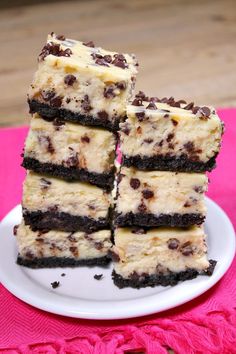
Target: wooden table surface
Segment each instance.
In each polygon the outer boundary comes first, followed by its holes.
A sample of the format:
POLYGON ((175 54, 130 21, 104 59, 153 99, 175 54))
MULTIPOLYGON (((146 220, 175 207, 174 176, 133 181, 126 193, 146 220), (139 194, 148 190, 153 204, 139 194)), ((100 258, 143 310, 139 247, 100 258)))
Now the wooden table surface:
POLYGON ((27 124, 29 116, 26 101, 26 93, 37 65, 37 56, 44 44, 47 33, 54 31, 69 37, 86 41, 93 40, 96 44, 115 51, 135 53, 139 59, 140 65, 137 87, 152 95, 165 96, 171 96, 193 100, 199 104, 222 106, 236 106, 236 0, 200 0, 196 1, 178 0, 135 0, 131 1, 113 0, 89 1, 68 1, 4 9, 0 13, 0 36, 1 44, 0 67, 0 126, 27 124))

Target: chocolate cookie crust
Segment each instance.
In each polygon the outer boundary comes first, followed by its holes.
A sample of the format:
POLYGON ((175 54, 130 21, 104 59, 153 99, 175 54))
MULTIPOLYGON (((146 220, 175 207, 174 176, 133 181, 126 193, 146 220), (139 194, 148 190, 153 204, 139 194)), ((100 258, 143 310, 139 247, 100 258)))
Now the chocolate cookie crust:
POLYGON ((124 215, 120 214, 116 214, 115 219, 115 224, 120 227, 133 226, 155 227, 160 226, 183 227, 187 227, 193 225, 199 225, 203 223, 205 218, 202 214, 191 213, 187 214, 180 214, 176 213, 172 214, 161 214, 157 216, 149 213, 140 213, 134 214, 132 211, 124 215))
POLYGON ((112 122, 108 120, 102 119, 88 115, 84 115, 80 113, 71 111, 67 109, 61 108, 53 107, 49 105, 38 101, 34 99, 28 101, 31 114, 35 113, 39 113, 42 117, 47 119, 45 120, 53 120, 57 118, 63 121, 69 121, 75 123, 77 123, 88 126, 96 126, 105 128, 110 131, 115 132, 119 130, 119 125, 120 121, 125 119, 115 118, 112 122))
POLYGON ((146 156, 142 157, 140 155, 130 156, 123 156, 122 160, 122 164, 127 167, 135 167, 141 170, 156 170, 165 171, 188 172, 204 172, 213 170, 216 166, 216 160, 217 154, 210 159, 206 162, 197 161, 193 161, 188 158, 186 154, 182 154, 180 157, 174 156, 169 156, 159 155, 151 157, 146 156))
POLYGON ((170 272, 168 275, 159 274, 153 275, 144 274, 139 276, 137 273, 133 273, 131 277, 127 279, 124 278, 113 270, 112 274, 112 278, 116 286, 120 288, 130 287, 138 289, 145 287, 153 287, 158 285, 165 286, 175 286, 178 282, 193 279, 200 275, 206 275, 210 276, 213 272, 217 261, 210 260, 210 265, 208 269, 204 272, 199 272, 194 269, 190 269, 177 273, 170 272))
POLYGON ((41 210, 31 212, 25 209, 24 208, 23 213, 25 224, 30 226, 33 231, 40 230, 50 230, 54 229, 69 232, 77 232, 75 231, 92 232, 97 231, 103 229, 110 229, 110 214, 105 218, 100 218, 97 220, 84 216, 75 216, 64 212, 54 211, 49 210, 45 212, 39 211, 41 210))
POLYGON ((27 169, 32 170, 35 172, 61 178, 66 180, 71 181, 79 180, 83 182, 88 182, 99 187, 110 191, 113 187, 115 168, 109 173, 100 174, 88 171, 84 169, 80 169, 73 166, 67 167, 50 163, 42 163, 36 159, 29 157, 24 157, 23 159, 22 166, 27 169))
POLYGON ((23 258, 19 255, 18 254, 17 260, 17 264, 31 268, 45 268, 66 267, 87 266, 104 266, 109 265, 110 261, 109 257, 106 256, 88 259, 85 259, 77 260, 73 258, 59 257, 53 257, 35 258, 29 259, 23 258))

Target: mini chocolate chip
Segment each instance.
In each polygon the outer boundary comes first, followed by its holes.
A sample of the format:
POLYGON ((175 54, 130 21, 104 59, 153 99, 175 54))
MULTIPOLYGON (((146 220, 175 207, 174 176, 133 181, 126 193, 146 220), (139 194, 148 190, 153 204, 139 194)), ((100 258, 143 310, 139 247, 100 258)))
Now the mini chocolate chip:
POLYGON ((149 199, 153 197, 154 195, 153 191, 149 190, 150 189, 146 189, 142 191, 142 194, 145 199, 149 199))
POLYGON ((112 56, 110 55, 106 55, 102 58, 108 63, 111 63, 112 61, 112 56))
POLYGON ((104 88, 103 96, 106 98, 114 98, 116 95, 114 91, 115 90, 115 86, 114 85, 110 85, 110 86, 104 88))
POLYGON ((52 288, 54 289, 58 287, 59 287, 60 283, 59 281, 55 281, 51 283, 52 288))
POLYGON ((180 251, 184 256, 188 256, 192 254, 193 254, 193 248, 191 244, 192 243, 188 241, 186 242, 181 246, 180 251))
POLYGON ((71 101, 71 99, 70 98, 66 98, 66 102, 68 105, 71 101))
POLYGON ((173 133, 169 133, 166 139, 167 142, 169 142, 174 138, 174 134, 173 133))
POLYGON ((131 232, 135 234, 146 234, 147 232, 145 229, 137 227, 133 227, 131 232))
POLYGON ((169 118, 169 114, 166 114, 162 117, 166 118, 169 118))
POLYGON ((87 95, 85 95, 83 99, 81 101, 81 107, 85 112, 89 112, 92 108, 90 104, 89 96, 87 95))
POLYGON ((63 277, 67 274, 64 273, 62 273, 61 276, 63 277))
POLYGON ((74 246, 70 246, 72 247, 69 247, 70 252, 75 256, 78 256, 78 248, 74 246))
POLYGON ((103 59, 105 58, 97 58, 95 61, 96 64, 98 65, 105 66, 109 67, 108 63, 103 59))
POLYGON ((51 106, 56 108, 61 107, 62 102, 62 98, 63 97, 57 96, 55 97, 50 100, 50 104, 51 106))
POLYGON ((141 203, 138 207, 138 210, 140 213, 144 213, 148 210, 147 209, 146 205, 142 202, 141 203))
POLYGON ((153 139, 147 138, 149 139, 145 139, 142 141, 148 144, 151 144, 153 141, 153 139))
POLYGON ((66 37, 63 35, 56 35, 56 39, 63 41, 65 41, 66 37))
POLYGON ((64 83, 69 86, 73 86, 74 82, 75 84, 76 78, 74 75, 70 74, 69 74, 65 76, 64 79, 64 83))
POLYGON ((142 101, 142 99, 140 98, 135 98, 132 103, 132 105, 137 106, 143 106, 142 101))
POLYGON ((155 110, 157 109, 157 107, 154 102, 150 102, 146 108, 146 109, 155 110))
POLYGON ((176 239, 176 238, 172 238, 167 241, 168 247, 169 249, 174 250, 178 248, 179 246, 179 240, 176 239))
POLYGON ((55 91, 51 90, 47 90, 47 91, 42 90, 40 93, 42 97, 44 100, 44 101, 48 102, 49 101, 54 97, 55 97, 55 91))
POLYGON ((98 241, 94 243, 94 247, 98 250, 101 250, 103 247, 103 243, 98 241))
POLYGON ((188 110, 192 110, 194 106, 194 102, 192 102, 188 104, 184 107, 183 108, 183 109, 188 110))
POLYGON ((173 119, 171 119, 173 125, 176 126, 178 125, 178 121, 177 121, 173 119))
POLYGON ((33 259, 34 258, 34 254, 30 251, 27 251, 25 255, 27 257, 25 258, 33 259))
POLYGON ((119 262, 120 260, 120 259, 119 255, 112 250, 110 250, 108 251, 108 255, 112 260, 114 262, 119 262))
POLYGON ((142 112, 136 112, 135 114, 139 121, 143 121, 145 117, 145 112, 144 111, 142 112))
POLYGON ((73 152, 73 156, 72 154, 68 159, 63 161, 64 165, 68 167, 73 167, 78 165, 79 161, 78 157, 78 153, 77 152, 73 152))
POLYGON ((16 236, 17 234, 17 232, 19 225, 15 225, 13 228, 13 235, 16 236))
POLYGON ((91 210, 95 210, 97 208, 93 205, 88 205, 88 208, 91 210))
POLYGON ((85 42, 87 43, 83 42, 83 45, 89 47, 94 48, 95 46, 94 42, 92 41, 88 41, 90 42, 85 42))
POLYGON ((117 88, 121 90, 125 90, 127 86, 125 81, 122 81, 118 82, 115 84, 117 88))
POLYGON ((44 145, 49 153, 53 154, 55 151, 50 137, 48 136, 39 136, 38 139, 40 144, 44 145))
POLYGON ((133 189, 137 189, 140 187, 140 183, 141 184, 139 179, 135 178, 131 178, 130 181, 130 185, 133 189))
POLYGON ((183 206, 186 207, 190 207, 191 205, 192 204, 188 201, 187 200, 183 206))
POLYGON ((100 120, 101 119, 103 121, 107 121, 109 117, 108 113, 104 110, 101 111, 100 110, 97 114, 100 120))
POLYGON ((163 142, 165 141, 161 140, 158 144, 158 146, 162 147, 163 146, 163 142))
POLYGON ((194 188, 193 188, 195 192, 200 193, 200 194, 204 192, 204 190, 202 186, 194 186, 194 188))
POLYGON ((94 277, 94 279, 99 280, 103 277, 103 274, 95 274, 94 277))
POLYGON ((85 135, 81 137, 81 141, 85 143, 89 143, 90 142, 90 138, 86 135, 85 135))

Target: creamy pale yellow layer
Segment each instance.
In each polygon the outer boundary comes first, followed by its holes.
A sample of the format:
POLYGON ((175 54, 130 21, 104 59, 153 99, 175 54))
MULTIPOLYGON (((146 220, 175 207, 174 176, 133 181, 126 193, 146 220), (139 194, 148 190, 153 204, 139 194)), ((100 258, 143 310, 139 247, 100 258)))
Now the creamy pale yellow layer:
POLYGON ((145 213, 151 213, 155 215, 179 213, 179 214, 194 213, 206 214, 206 209, 204 201, 204 193, 207 189, 208 179, 204 173, 183 173, 159 171, 142 171, 132 168, 121 167, 120 173, 121 175, 120 182, 118 186, 119 191, 117 200, 116 211, 119 213, 125 214, 131 212, 136 213, 140 213, 140 205, 145 205, 146 209, 145 213))
POLYGON ((202 227, 195 226, 188 229, 168 228, 159 228, 150 230, 143 234, 133 233, 131 228, 120 228, 115 231, 115 245, 112 250, 119 256, 120 260, 114 263, 114 270, 123 277, 128 278, 134 272, 139 274, 146 273, 150 275, 159 273, 168 274, 168 272, 179 272, 184 271, 190 268, 195 269, 199 271, 203 271, 207 269, 209 265, 207 258, 207 248, 205 240, 206 236, 202 227))
POLYGON ((105 50, 99 47, 93 48, 83 45, 83 42, 67 39, 62 41, 57 39, 55 35, 48 35, 47 43, 59 44, 61 50, 71 49, 72 53, 70 56, 57 56, 51 54, 39 61, 38 69, 35 75, 29 91, 29 99, 35 99, 41 102, 49 103, 43 99, 42 91, 53 91, 62 98, 62 103, 60 108, 64 108, 75 112, 79 112, 97 117, 98 113, 104 111, 109 115, 109 120, 125 115, 126 105, 132 95, 136 73, 137 73, 136 65, 136 58, 132 55, 124 54, 128 67, 124 69, 107 62, 107 66, 96 64, 91 54, 110 55, 113 57, 116 53, 105 50), (82 108, 82 101, 87 94, 92 108, 88 112, 82 108), (73 75, 77 80, 72 85, 67 85, 64 80, 67 74, 73 75), (103 92, 111 89, 113 92, 112 97, 105 97, 103 92), (120 89, 119 83, 124 83, 124 88, 120 89))
POLYGON ((178 156, 185 154, 192 160, 206 162, 218 152, 220 148, 221 138, 223 131, 223 126, 217 114, 212 110, 209 118, 202 118, 199 113, 193 115, 192 111, 170 106, 164 103, 155 103, 157 109, 153 110, 145 108, 150 103, 143 101, 143 106, 127 105, 127 114, 128 118, 125 123, 120 124, 121 131, 120 134, 121 142, 120 147, 123 154, 129 156, 134 156, 136 155, 152 157, 158 155, 166 155, 167 153, 173 156, 178 156), (136 114, 143 112, 145 115, 144 119, 139 120, 136 114))
POLYGON ((63 212, 78 216, 86 216, 95 219, 106 217, 111 203, 111 198, 110 194, 97 187, 81 182, 67 182, 63 180, 55 178, 43 176, 32 172, 28 172, 23 187, 23 195, 22 206, 29 211, 35 211, 39 210, 43 212, 51 208, 57 207, 59 212, 63 212))
POLYGON ((96 128, 92 128, 76 124, 66 122, 65 124, 58 126, 44 120, 37 114, 35 114, 32 119, 29 133, 26 140, 24 156, 36 159, 43 163, 49 163, 71 167, 71 166, 88 170, 90 172, 101 173, 109 173, 114 166, 116 140, 114 135, 110 132, 104 129, 96 128))
POLYGON ((80 232, 71 233, 53 230, 45 233, 42 233, 38 231, 34 232, 22 221, 17 230, 16 236, 19 253, 21 257, 26 258, 58 257, 68 257, 78 259, 87 259, 106 256, 112 245, 110 239, 111 235, 109 230, 103 230, 88 234, 80 232))

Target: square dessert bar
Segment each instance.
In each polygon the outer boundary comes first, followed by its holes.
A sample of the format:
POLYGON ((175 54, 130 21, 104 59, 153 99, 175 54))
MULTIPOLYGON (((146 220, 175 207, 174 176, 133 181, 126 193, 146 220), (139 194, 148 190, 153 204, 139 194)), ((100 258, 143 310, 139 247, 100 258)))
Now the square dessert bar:
POLYGON ((83 42, 67 39, 63 36, 58 36, 53 33, 48 36, 47 43, 43 48, 39 56, 39 61, 38 68, 28 94, 28 100, 31 113, 37 112, 50 119, 58 118, 86 125, 101 126, 114 131, 118 129, 119 123, 126 117, 126 104, 131 97, 134 87, 137 70, 137 61, 134 55, 120 54, 102 49, 95 46, 93 42, 83 43, 83 42))
POLYGON ((120 288, 127 287, 139 288, 149 286, 163 285, 162 286, 174 285, 181 281, 194 278, 199 274, 212 275, 216 261, 208 261, 207 256, 207 246, 205 240, 206 236, 201 226, 194 226, 186 229, 176 228, 176 229, 165 227, 150 230, 126 228, 119 228, 115 230, 115 244, 110 253, 114 263, 113 279, 115 284, 120 288))
POLYGON ((184 227, 203 223, 206 215, 206 209, 204 201, 204 193, 207 189, 208 179, 204 173, 192 173, 161 171, 143 171, 133 168, 121 167, 118 177, 116 209, 115 210, 115 224, 121 226, 142 226, 146 227, 167 226, 175 226, 184 227))
POLYGON ((173 97, 160 99, 154 97, 150 98, 146 97, 143 92, 139 92, 133 102, 127 108, 127 113, 128 119, 124 122, 120 124, 120 146, 123 157, 123 164, 127 166, 133 166, 140 169, 152 169, 176 171, 197 172, 211 171, 215 166, 215 160, 220 148, 222 133, 223 135, 223 124, 213 108, 194 106, 194 103, 187 104, 184 100, 175 101, 173 97))
POLYGON ((111 195, 104 190, 92 185, 82 182, 68 182, 53 177, 43 176, 30 171, 27 175, 23 189, 23 198, 22 202, 23 212, 23 216, 26 224, 31 226, 32 230, 50 230, 52 229, 71 232, 79 231, 90 232, 110 227, 110 223, 111 195))
POLYGON ((28 226, 23 221, 20 225, 15 227, 14 230, 18 246, 18 256, 17 263, 26 266, 33 268, 50 267, 60 267, 84 265, 106 265, 109 261, 108 252, 112 245, 111 240, 111 234, 110 230, 100 230, 92 233, 78 232, 73 233, 53 230, 49 231, 34 231, 28 226))
POLYGON ((76 124, 54 120, 53 124, 41 118, 38 114, 34 114, 26 141, 24 152, 23 166, 28 169, 32 170, 39 173, 47 174, 69 180, 78 180, 85 181, 106 189, 111 189, 113 185, 114 175, 115 171, 114 164, 116 144, 116 139, 113 133, 101 128, 93 128, 76 124))

